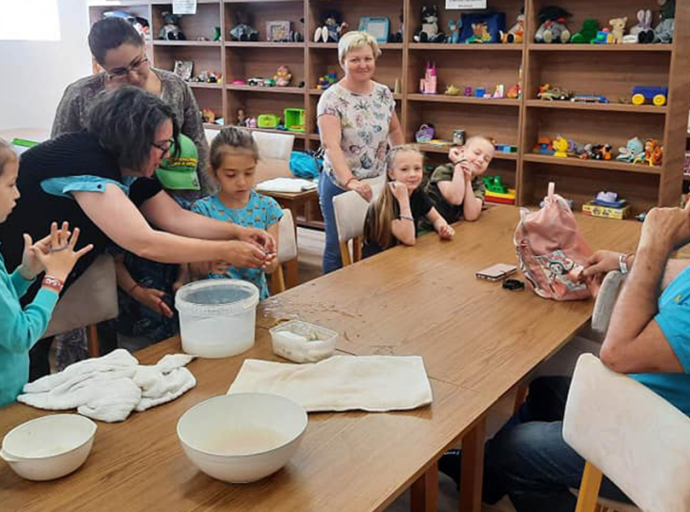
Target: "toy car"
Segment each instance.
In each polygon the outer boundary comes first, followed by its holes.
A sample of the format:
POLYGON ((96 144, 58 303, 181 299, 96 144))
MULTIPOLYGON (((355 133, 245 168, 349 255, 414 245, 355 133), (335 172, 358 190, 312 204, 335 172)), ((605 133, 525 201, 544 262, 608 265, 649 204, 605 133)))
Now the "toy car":
POLYGON ((651 101, 655 106, 664 106, 666 103, 668 95, 668 87, 633 86, 631 102, 637 106, 645 104, 647 101, 651 101))
POLYGON ((590 94, 575 94, 569 101, 580 103, 599 103, 606 104, 611 103, 609 99, 602 95, 590 94))
POLYGON ((264 84, 264 79, 262 78, 251 78, 247 79, 246 84, 250 86, 263 86, 264 84))
POLYGON ((552 87, 548 84, 540 87, 537 96, 539 99, 552 101, 556 100, 560 100, 562 101, 570 99, 572 94, 557 87, 552 87))

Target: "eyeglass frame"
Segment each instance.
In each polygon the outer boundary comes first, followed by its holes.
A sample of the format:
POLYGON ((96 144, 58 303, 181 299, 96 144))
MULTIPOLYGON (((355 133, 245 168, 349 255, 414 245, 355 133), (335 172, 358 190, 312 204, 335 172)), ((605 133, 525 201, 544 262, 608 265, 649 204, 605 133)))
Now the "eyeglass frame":
POLYGON ((152 146, 159 150, 164 154, 168 152, 173 146, 175 142, 172 138, 166 141, 167 145, 167 147, 166 147, 161 144, 157 142, 152 143, 152 146))
POLYGON ((125 67, 119 68, 121 71, 117 73, 109 72, 106 70, 104 70, 109 80, 120 79, 127 77, 131 71, 137 71, 143 65, 150 62, 148 56, 144 53, 138 61, 129 65, 125 67))

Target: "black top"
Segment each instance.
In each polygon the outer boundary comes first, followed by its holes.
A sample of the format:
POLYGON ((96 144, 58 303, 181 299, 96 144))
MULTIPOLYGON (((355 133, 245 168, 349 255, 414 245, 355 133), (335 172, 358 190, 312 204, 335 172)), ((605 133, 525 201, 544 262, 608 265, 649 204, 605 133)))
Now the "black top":
MULTIPOLYGON (((422 188, 418 188, 410 195, 410 206, 415 228, 415 235, 417 237, 419 221, 427 215, 433 206, 432 202, 426 192, 422 188)), ((384 250, 397 245, 398 241, 394 239, 390 247, 382 248, 373 238, 365 238, 361 256, 365 258, 381 252, 384 250)), ((373 220, 376 214, 374 201, 369 206, 365 223, 365 233, 371 232, 366 225, 373 225, 373 220)), ((394 202, 394 218, 398 218, 400 214, 399 205, 396 199, 394 202)))
MULTIPOLYGON (((35 242, 49 234, 51 222, 69 221, 70 228, 79 227, 81 231, 78 248, 91 243, 95 248, 79 260, 66 285, 74 281, 108 245, 109 239, 88 217, 73 198, 56 196, 47 193, 40 187, 43 181, 51 178, 89 175, 123 182, 116 156, 109 153, 101 147, 94 136, 85 132, 66 134, 33 147, 21 155, 17 185, 21 195, 16 207, 5 222, 0 225, 0 240, 8 270, 20 265, 23 252, 23 233, 28 233, 35 242)), ((156 179, 138 178, 130 188, 130 198, 137 207, 163 189, 156 179)))

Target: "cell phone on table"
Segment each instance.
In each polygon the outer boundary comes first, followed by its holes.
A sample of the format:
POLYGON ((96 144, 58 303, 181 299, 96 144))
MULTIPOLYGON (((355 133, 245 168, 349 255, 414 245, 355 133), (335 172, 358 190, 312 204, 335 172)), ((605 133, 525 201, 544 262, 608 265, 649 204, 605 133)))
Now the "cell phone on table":
POLYGON ((516 273, 517 269, 516 265, 498 263, 475 273, 478 279, 483 279, 491 281, 499 281, 516 273))

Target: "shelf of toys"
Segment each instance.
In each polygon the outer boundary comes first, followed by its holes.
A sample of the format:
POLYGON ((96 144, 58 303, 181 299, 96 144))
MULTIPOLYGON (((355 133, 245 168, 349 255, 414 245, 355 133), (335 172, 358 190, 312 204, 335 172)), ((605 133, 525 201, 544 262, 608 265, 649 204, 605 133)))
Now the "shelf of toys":
POLYGON ((380 38, 381 53, 375 79, 393 90, 406 141, 416 141, 418 132, 430 166, 444 161, 450 143, 481 134, 496 142, 497 154, 487 174, 500 176, 504 189, 516 189, 517 204, 539 204, 550 178, 559 182, 559 189, 579 209, 604 188, 615 190, 629 201, 634 214, 654 204, 676 205, 682 188, 690 97, 690 3, 668 0, 661 6, 658 0, 488 0, 488 11, 446 9, 445 0, 198 0, 197 13, 172 20, 163 13, 172 11, 171 1, 89 1, 89 13, 92 24, 106 12, 118 9, 132 14, 146 35, 146 51, 155 67, 189 74, 188 80, 208 122, 243 123, 253 129, 284 131, 286 110, 305 123, 295 133, 299 146, 314 150, 320 145, 315 111, 321 94, 344 75, 337 59, 337 40, 344 31, 363 27, 380 38), (565 148, 566 157, 555 156, 554 145, 565 148), (669 31, 671 15, 675 20, 675 33, 669 31), (432 125, 433 137, 420 127, 432 125))

